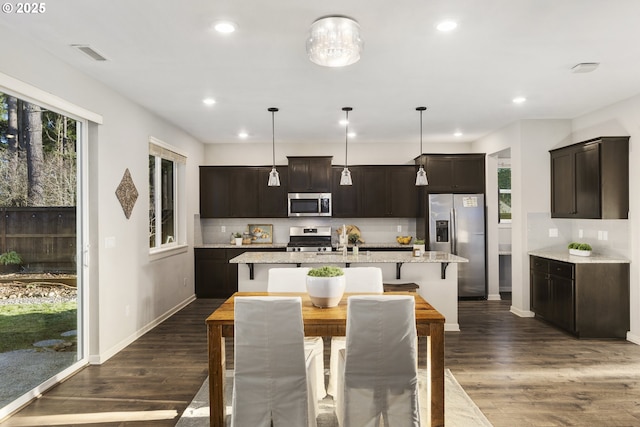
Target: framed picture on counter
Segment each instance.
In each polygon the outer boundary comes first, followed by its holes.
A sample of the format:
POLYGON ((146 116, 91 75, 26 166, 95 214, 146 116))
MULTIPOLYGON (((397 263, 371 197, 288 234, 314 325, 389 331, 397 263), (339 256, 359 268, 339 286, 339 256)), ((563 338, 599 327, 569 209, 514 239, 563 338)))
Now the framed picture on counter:
POLYGON ((262 243, 266 243, 270 244, 273 243, 273 224, 249 224, 248 226, 252 241, 253 244, 262 243))

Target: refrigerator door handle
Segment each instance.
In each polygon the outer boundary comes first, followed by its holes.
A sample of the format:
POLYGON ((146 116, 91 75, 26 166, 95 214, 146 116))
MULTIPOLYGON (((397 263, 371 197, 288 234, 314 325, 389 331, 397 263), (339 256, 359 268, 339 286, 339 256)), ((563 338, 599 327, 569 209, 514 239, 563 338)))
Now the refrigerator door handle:
POLYGON ((457 255, 457 216, 455 208, 450 209, 450 220, 451 228, 450 232, 451 252, 452 254, 457 255))

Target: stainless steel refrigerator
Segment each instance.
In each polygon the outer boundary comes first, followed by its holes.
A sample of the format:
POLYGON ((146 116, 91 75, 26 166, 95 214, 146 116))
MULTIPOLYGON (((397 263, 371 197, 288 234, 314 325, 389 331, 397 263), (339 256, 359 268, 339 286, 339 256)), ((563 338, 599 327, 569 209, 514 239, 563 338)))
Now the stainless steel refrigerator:
POLYGON ((470 263, 458 263, 458 293, 460 298, 486 298, 485 225, 485 207, 483 194, 430 194, 428 199, 429 247, 431 251, 440 251, 452 253, 468 259, 470 263))

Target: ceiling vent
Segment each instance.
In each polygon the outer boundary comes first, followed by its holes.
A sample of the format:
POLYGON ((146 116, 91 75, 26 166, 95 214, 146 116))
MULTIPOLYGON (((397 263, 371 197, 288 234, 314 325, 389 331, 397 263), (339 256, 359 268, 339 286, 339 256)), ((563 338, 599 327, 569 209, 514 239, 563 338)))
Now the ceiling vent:
POLYGON ((107 59, 96 51, 91 47, 89 45, 73 44, 71 46, 80 51, 91 58, 96 61, 106 61, 107 59))
POLYGON ((572 73, 588 73, 593 71, 597 69, 599 65, 599 63, 580 63, 571 68, 572 73))

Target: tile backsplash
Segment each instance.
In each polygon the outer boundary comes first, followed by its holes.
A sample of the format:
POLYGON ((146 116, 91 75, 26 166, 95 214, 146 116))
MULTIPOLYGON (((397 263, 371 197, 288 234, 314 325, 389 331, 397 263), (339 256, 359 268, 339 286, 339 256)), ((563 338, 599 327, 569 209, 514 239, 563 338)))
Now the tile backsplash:
POLYGON ((196 236, 195 240, 197 245, 202 244, 229 243, 232 232, 242 232, 247 230, 249 224, 273 224, 273 243, 286 244, 289 240, 289 226, 331 226, 333 231, 332 242, 337 242, 338 236, 335 231, 344 224, 352 224, 358 226, 366 243, 394 243, 397 235, 407 235, 416 236, 416 218, 410 218, 276 218, 259 218, 255 219, 247 218, 233 218, 217 219, 205 218, 201 219, 196 215, 194 228, 196 236), (399 226, 401 231, 397 232, 399 226))
POLYGON ((565 248, 571 242, 587 243, 591 245, 594 252, 603 255, 630 257, 630 241, 628 220, 599 220, 551 218, 550 213, 545 213, 528 213, 528 238, 527 247, 528 251, 546 248, 565 248))

